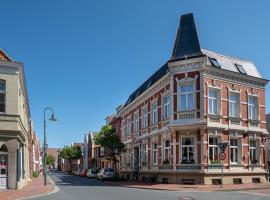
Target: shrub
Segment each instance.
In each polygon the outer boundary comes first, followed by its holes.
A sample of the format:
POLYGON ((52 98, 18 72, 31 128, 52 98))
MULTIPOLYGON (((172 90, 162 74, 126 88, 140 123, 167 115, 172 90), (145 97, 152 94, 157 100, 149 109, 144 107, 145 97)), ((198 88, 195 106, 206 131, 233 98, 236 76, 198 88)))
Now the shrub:
POLYGON ((39 174, 38 171, 33 171, 33 174, 32 172, 33 177, 38 177, 39 174))

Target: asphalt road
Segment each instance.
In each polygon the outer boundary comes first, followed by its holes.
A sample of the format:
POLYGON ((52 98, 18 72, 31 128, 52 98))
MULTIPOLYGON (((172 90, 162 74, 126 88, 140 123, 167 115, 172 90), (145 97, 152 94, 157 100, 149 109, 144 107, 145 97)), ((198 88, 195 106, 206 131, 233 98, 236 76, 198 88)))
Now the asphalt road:
POLYGON ((92 179, 64 174, 60 173, 53 174, 51 177, 59 188, 58 192, 50 195, 37 198, 33 198, 36 200, 182 200, 180 199, 187 200, 270 200, 270 197, 260 195, 243 193, 239 192, 182 192, 172 191, 150 190, 120 187, 116 186, 106 186, 103 182, 92 179))

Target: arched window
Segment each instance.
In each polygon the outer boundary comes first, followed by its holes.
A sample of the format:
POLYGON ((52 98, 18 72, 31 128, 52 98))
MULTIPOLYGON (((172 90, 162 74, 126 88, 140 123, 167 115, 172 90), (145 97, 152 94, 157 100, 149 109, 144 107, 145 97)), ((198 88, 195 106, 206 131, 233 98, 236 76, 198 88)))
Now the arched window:
POLYGON ((5 112, 6 108, 5 110, 6 104, 5 106, 6 98, 6 86, 5 81, 0 81, 0 112, 5 112))
POLYGON ((5 144, 3 144, 0 149, 0 152, 8 152, 8 150, 5 144))

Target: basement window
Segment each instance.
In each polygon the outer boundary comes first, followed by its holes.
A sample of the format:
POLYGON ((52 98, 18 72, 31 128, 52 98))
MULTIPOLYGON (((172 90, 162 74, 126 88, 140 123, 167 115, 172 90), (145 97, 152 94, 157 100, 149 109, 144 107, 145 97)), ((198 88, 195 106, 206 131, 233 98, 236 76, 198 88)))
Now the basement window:
POLYGON ((219 62, 218 63, 217 59, 210 57, 209 56, 209 60, 212 66, 219 68, 221 68, 221 66, 219 62))
POLYGON ((247 74, 243 66, 239 64, 235 64, 235 66, 239 72, 239 73, 247 75, 245 74, 247 74))

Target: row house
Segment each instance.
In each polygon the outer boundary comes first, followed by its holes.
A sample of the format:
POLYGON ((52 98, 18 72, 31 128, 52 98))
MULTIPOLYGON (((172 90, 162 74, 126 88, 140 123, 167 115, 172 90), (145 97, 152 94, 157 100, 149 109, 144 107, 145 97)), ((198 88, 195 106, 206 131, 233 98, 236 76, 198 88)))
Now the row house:
POLYGON ((256 67, 252 62, 232 57, 226 56, 200 48, 197 32, 192 14, 182 15, 176 38, 172 56, 166 63, 129 96, 128 100, 123 106, 119 107, 117 112, 121 119, 121 140, 125 143, 127 151, 121 155, 121 173, 124 178, 174 183, 215 184, 221 184, 221 162, 219 158, 220 149, 217 145, 221 142, 228 142, 229 145, 225 151, 224 170, 224 183, 237 183, 264 182, 266 175, 266 167, 264 146, 265 138, 268 134, 266 128, 265 109, 265 86, 268 81, 262 78, 256 67))
POLYGON ((17 62, 11 59, 4 51, 0 50, 0 189, 20 189, 30 180, 32 171, 32 155, 31 145, 33 129, 31 118, 24 69, 22 62, 17 62))

